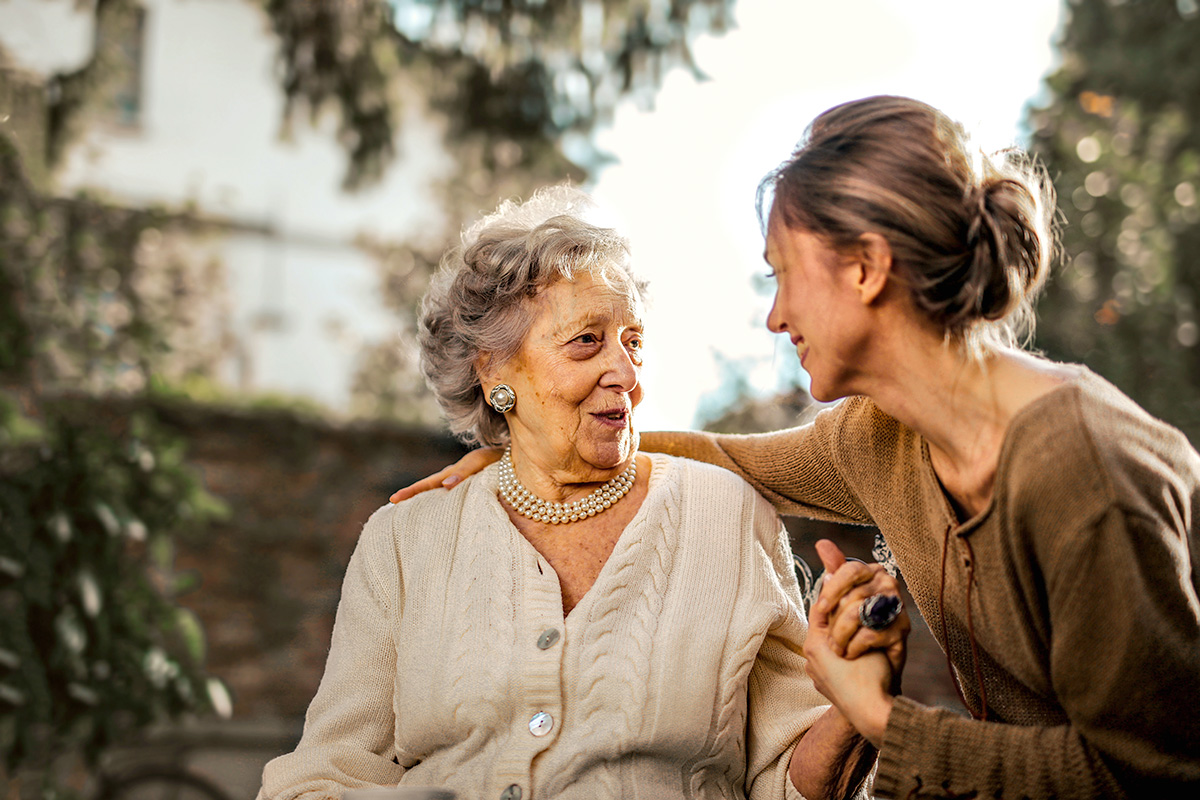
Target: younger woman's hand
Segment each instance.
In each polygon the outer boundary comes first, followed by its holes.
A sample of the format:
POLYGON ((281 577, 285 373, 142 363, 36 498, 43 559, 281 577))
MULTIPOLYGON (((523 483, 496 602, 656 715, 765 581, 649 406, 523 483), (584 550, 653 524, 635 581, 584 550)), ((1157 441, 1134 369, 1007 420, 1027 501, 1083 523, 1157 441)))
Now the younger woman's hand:
POLYGON ((851 661, 834 653, 830 647, 829 631, 810 616, 810 626, 804 647, 805 668, 816 689, 829 700, 861 735, 877 748, 881 747, 893 703, 892 687, 896 677, 886 656, 881 651, 871 651, 851 661))
POLYGON ((847 559, 837 545, 827 539, 817 542, 817 551, 825 568, 820 594, 813 608, 814 620, 827 631, 831 652, 847 659, 855 659, 873 650, 884 651, 896 678, 895 691, 906 659, 906 640, 911 630, 911 621, 906 610, 902 610, 892 623, 878 632, 864 626, 859 615, 863 603, 876 593, 900 598, 899 582, 887 573, 881 565, 847 559))
POLYGON ((499 459, 503 454, 503 448, 492 447, 476 449, 466 454, 457 462, 436 473, 397 491, 390 498, 390 502, 399 503, 425 491, 438 488, 450 489, 466 478, 482 470, 499 459))

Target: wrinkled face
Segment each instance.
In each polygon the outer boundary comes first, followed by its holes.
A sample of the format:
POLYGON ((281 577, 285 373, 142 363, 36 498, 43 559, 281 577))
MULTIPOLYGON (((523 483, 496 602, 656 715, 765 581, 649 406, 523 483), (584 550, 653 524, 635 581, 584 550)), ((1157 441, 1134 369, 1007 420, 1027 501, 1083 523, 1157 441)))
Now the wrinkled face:
POLYGON ((853 261, 826 244, 820 237, 806 231, 788 228, 773 209, 769 218, 765 256, 776 282, 775 299, 766 323, 771 331, 788 335, 811 381, 810 394, 819 401, 831 401, 852 393, 853 378, 861 361, 863 325, 862 306, 851 286, 853 261))
POLYGON ((573 281, 560 281, 545 289, 528 305, 535 318, 518 354, 494 373, 496 379, 512 386, 518 396, 514 409, 506 415, 516 462, 528 464, 560 482, 605 480, 615 468, 624 468, 637 449, 637 437, 633 425, 633 409, 641 402, 642 310, 632 287, 621 293, 589 273, 578 273, 573 281))

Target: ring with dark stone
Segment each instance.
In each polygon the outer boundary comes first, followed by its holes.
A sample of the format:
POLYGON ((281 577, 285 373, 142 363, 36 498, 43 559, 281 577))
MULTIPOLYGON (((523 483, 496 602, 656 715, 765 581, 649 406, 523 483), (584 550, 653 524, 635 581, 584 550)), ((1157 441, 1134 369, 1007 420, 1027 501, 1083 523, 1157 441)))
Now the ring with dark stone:
POLYGON ((901 599, 897 596, 881 594, 876 594, 867 598, 860 607, 859 614, 860 621, 863 626, 874 631, 881 631, 887 628, 901 613, 903 606, 901 599))

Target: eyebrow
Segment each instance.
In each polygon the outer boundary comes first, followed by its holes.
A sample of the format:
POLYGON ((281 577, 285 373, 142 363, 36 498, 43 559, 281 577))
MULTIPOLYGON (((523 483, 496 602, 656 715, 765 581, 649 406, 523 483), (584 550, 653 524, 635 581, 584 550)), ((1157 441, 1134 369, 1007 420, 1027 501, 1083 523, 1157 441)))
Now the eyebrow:
MULTIPOLYGON (((554 327, 553 335, 557 337, 562 336, 573 335, 581 329, 596 326, 603 326, 609 323, 613 318, 612 314, 602 312, 600 313, 590 313, 583 317, 564 321, 554 327)), ((631 314, 632 320, 624 329, 634 329, 644 333, 645 327, 645 321, 641 315, 631 314)))

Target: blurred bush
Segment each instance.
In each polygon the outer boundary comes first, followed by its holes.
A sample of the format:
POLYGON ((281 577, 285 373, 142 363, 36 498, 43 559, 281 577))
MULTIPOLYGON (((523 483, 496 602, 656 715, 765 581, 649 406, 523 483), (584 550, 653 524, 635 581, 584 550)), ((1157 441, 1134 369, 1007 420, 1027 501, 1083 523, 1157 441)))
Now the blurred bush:
POLYGON ((576 144, 587 147, 586 137, 598 122, 607 121, 620 98, 629 97, 650 105, 666 71, 684 65, 700 76, 690 51, 690 39, 700 33, 723 33, 732 23, 733 0, 582 0, 578 2, 535 0, 266 0, 265 6, 281 45, 282 83, 291 116, 304 111, 314 115, 330 104, 340 110, 340 136, 352 159, 346 183, 352 187, 373 179, 394 159, 395 119, 405 97, 396 91, 397 74, 413 75, 451 122, 450 137, 479 152, 478 167, 487 170, 520 166, 536 170, 566 134, 580 134, 576 144))
MULTIPOLYGON (((98 422, 81 423, 59 409, 43 405, 40 425, 31 422, 14 407, 11 397, 0 396, 0 558, 0 744, 6 771, 44 768, 58 755, 77 748, 89 760, 147 725, 188 712, 228 711, 229 699, 221 685, 203 674, 204 634, 194 617, 173 599, 188 588, 188 578, 172 571, 174 534, 197 528, 218 509, 185 465, 179 444, 163 438, 149 417, 135 418, 130 429, 113 431, 98 422)), ((57 776, 44 774, 49 789, 57 776)))

